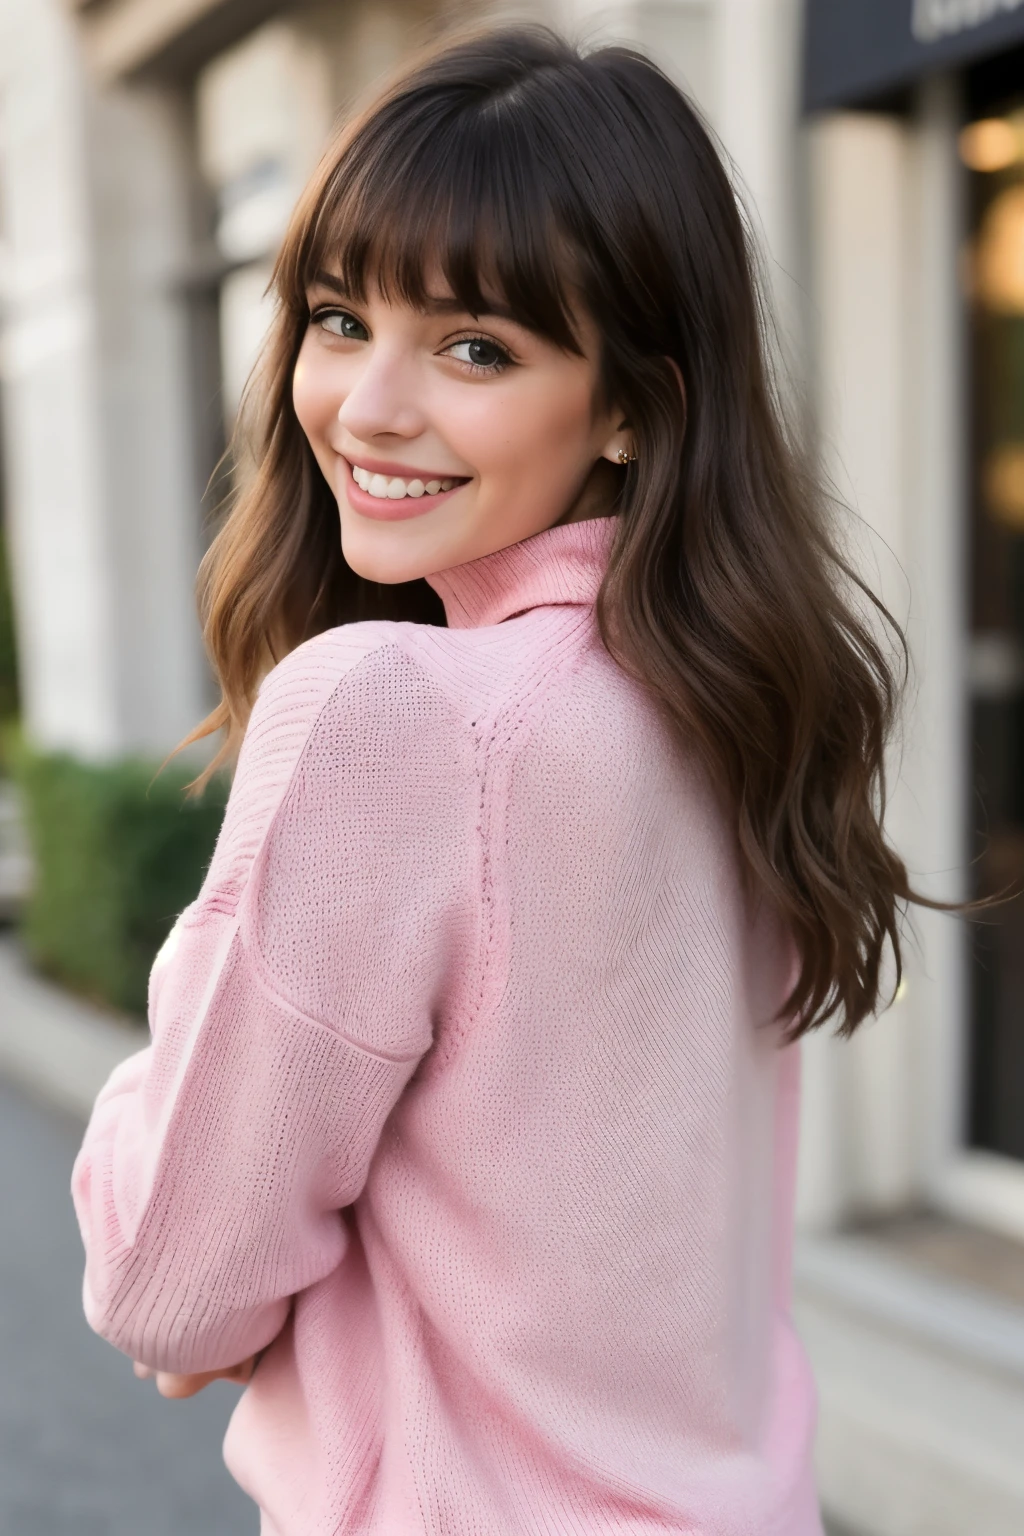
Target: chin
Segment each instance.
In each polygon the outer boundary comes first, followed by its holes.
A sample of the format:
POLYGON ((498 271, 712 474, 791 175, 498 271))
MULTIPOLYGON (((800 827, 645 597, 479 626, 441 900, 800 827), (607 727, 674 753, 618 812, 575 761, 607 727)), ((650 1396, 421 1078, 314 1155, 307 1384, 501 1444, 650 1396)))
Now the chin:
POLYGON ((365 580, 385 585, 400 584, 418 579, 429 573, 433 568, 428 553, 411 547, 403 548, 401 539, 384 539, 362 536, 360 532, 354 532, 342 528, 342 555, 350 568, 365 580))
POLYGON ((343 546, 343 554, 348 565, 356 574, 365 580, 384 585, 395 585, 415 580, 427 574, 427 568, 419 563, 386 561, 369 558, 362 558, 350 556, 343 546))

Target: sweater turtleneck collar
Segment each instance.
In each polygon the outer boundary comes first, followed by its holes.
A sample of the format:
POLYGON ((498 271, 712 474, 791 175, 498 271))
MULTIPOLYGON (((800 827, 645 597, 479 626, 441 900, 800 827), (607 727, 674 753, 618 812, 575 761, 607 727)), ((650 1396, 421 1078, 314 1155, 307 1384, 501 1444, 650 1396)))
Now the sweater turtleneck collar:
POLYGON ((498 624, 533 607, 554 604, 591 605, 595 601, 621 519, 619 514, 554 526, 490 554, 427 576, 426 580, 443 601, 449 628, 470 628, 498 624))

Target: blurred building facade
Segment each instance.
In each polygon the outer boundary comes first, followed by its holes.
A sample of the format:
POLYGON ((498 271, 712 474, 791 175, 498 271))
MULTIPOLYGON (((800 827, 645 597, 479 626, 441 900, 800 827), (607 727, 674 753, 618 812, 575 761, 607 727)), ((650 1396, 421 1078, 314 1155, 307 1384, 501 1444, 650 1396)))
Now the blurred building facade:
MULTIPOLYGON (((266 321, 264 290, 287 214, 340 112, 406 52, 446 22, 496 12, 443 0, 0 0, 0 368, 7 520, 14 576, 24 718, 33 740, 89 758, 167 751, 208 707, 210 693, 192 603, 206 488, 266 321)), ((854 552, 909 635, 913 656, 912 706, 894 775, 889 827, 922 889, 943 900, 996 892, 1024 876, 1024 8, 956 0, 630 0, 597 10, 582 0, 537 0, 525 13, 580 34, 639 42, 694 96, 730 154, 764 241, 787 357, 810 406, 822 461, 840 496, 859 512, 854 552)), ((822 1386, 821 1480, 828 1506, 864 1536, 999 1535, 1024 1528, 1024 1272, 1024 921, 1018 900, 984 928, 921 912, 900 995, 888 1013, 848 1045, 817 1037, 806 1044, 801 1190, 800 1312, 822 1386)))

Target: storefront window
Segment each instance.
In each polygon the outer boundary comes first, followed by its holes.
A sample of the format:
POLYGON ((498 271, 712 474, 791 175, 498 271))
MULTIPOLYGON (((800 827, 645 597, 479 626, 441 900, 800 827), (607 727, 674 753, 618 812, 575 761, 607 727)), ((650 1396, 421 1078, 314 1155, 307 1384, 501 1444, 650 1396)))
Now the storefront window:
MULTIPOLYGON (((972 488, 970 512, 970 705, 972 869, 976 896, 1024 891, 1024 96, 976 117, 962 132, 961 155, 968 168, 971 230, 965 273, 969 293, 972 421, 972 488)), ((974 1146, 1024 1160, 1024 895, 1017 894, 993 910, 988 920, 972 924, 970 1141, 974 1146)))

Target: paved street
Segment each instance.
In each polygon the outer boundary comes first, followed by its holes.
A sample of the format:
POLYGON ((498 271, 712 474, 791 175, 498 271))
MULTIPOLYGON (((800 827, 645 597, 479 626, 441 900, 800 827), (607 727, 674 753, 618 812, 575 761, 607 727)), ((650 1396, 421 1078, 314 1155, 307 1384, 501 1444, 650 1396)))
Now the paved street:
POLYGON ((174 1404, 160 1398, 152 1384, 135 1381, 129 1362, 89 1331, 81 1312, 82 1251, 69 1193, 70 1168, 81 1138, 81 1124, 35 1104, 0 1079, 0 1533, 9 1536, 201 1536, 257 1536, 258 1514, 223 1466, 219 1447, 238 1389, 218 1382, 194 1400, 174 1404))

